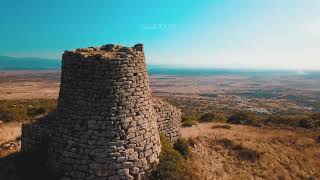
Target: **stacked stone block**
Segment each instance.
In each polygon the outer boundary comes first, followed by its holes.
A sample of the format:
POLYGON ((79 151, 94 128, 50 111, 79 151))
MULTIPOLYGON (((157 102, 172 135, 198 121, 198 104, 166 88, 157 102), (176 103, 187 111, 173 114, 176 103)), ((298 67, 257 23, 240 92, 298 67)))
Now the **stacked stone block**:
POLYGON ((164 101, 158 98, 153 98, 153 106, 156 111, 157 116, 158 115, 157 119, 158 129, 159 132, 164 134, 167 138, 173 142, 177 140, 178 139, 180 135, 181 119, 181 111, 175 107, 164 101))
POLYGON ((161 148, 158 128, 173 140, 178 136, 179 127, 176 121, 180 119, 179 111, 164 103, 154 108, 154 101, 151 97, 147 75, 145 59, 142 44, 138 44, 131 48, 110 44, 99 47, 93 47, 68 51, 63 54, 62 61, 61 83, 57 109, 51 115, 31 124, 23 125, 22 150, 26 152, 46 147, 48 152, 47 166, 62 178, 77 179, 144 179, 158 162, 161 148), (170 128, 170 118, 176 118, 173 122, 174 128, 170 128), (160 110, 163 104, 164 110, 160 110))

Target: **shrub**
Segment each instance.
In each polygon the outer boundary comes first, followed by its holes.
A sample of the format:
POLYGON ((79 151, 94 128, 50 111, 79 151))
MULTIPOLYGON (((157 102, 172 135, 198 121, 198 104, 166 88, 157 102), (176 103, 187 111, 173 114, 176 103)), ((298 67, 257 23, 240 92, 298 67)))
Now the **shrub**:
POLYGON ((320 120, 320 113, 312 113, 309 117, 314 120, 320 120))
POLYGON ((181 138, 177 140, 174 145, 174 149, 180 152, 180 153, 185 159, 189 156, 190 150, 190 146, 189 142, 185 139, 183 138, 181 138))
POLYGON ((314 123, 311 119, 307 118, 305 118, 299 121, 299 127, 306 128, 311 129, 309 128, 314 128, 315 127, 314 123))
POLYGON ((315 127, 320 128, 320 120, 319 120, 314 123, 315 125, 315 127))
POLYGON ((217 140, 218 143, 222 145, 226 148, 231 148, 235 146, 234 142, 231 140, 226 138, 222 138, 222 139, 217 140))
POLYGON ((205 122, 210 122, 214 121, 215 118, 215 114, 213 113, 207 113, 205 114, 200 117, 200 121, 205 122))
POLYGON ((6 112, 0 112, 0 121, 7 122, 11 121, 12 119, 12 115, 10 113, 6 112))
POLYGON ((27 110, 27 115, 32 117, 42 114, 46 113, 46 109, 42 107, 38 108, 31 108, 27 110))
POLYGON ((176 150, 173 147, 168 140, 163 134, 160 135, 162 147, 160 155, 160 159, 159 163, 157 167, 152 173, 149 179, 154 180, 162 179, 169 180, 176 180, 183 179, 184 165, 184 159, 182 155, 176 150))
POLYGON ((258 125, 257 118, 254 114, 253 114, 249 112, 242 111, 238 112, 233 115, 228 119, 228 123, 236 124, 253 125, 258 125))
POLYGON ((269 115, 265 121, 264 120, 264 124, 274 126, 293 126, 298 127, 299 125, 300 120, 306 118, 305 116, 299 115, 269 115))
POLYGON ((238 158, 242 160, 251 161, 253 162, 261 158, 262 154, 262 153, 252 149, 247 148, 240 144, 237 144, 233 141, 229 139, 225 138, 222 139, 220 139, 216 141, 224 147, 228 149, 233 150, 233 151, 237 157, 238 158))
POLYGON ((215 121, 224 123, 227 122, 227 118, 222 114, 216 114, 215 119, 215 121))
POLYGON ((237 145, 233 148, 236 152, 236 154, 239 159, 248 161, 252 161, 252 162, 256 161, 261 158, 262 153, 259 152, 255 150, 246 148, 241 145, 237 145))
POLYGON ((182 117, 182 126, 185 127, 190 127, 196 124, 197 124, 197 117, 195 115, 191 114, 192 115, 186 115, 182 117))
POLYGON ((211 129, 217 129, 221 128, 222 129, 231 129, 231 126, 229 125, 215 125, 211 127, 213 128, 211 129))
POLYGON ((223 114, 209 113, 207 113, 205 114, 200 117, 200 121, 205 122, 214 122, 212 121, 221 122, 226 122, 226 119, 223 114))

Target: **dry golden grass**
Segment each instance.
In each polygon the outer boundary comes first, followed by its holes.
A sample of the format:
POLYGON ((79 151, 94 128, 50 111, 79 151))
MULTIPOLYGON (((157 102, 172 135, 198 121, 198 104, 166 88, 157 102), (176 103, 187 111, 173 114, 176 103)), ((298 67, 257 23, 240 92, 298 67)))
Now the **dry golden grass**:
POLYGON ((320 145, 316 140, 320 132, 292 128, 286 129, 259 127, 253 127, 238 125, 230 125, 231 129, 217 128, 212 130, 212 126, 219 126, 224 124, 214 123, 207 123, 196 126, 182 129, 182 136, 185 138, 193 138, 197 142, 193 151, 191 158, 188 163, 191 171, 204 179, 309 179, 320 179, 320 145))
POLYGON ((4 124, 0 124, 0 144, 2 144, 6 142, 14 140, 19 137, 21 136, 21 123, 6 123, 4 124))
POLYGON ((5 124, 0 124, 0 159, 7 156, 20 150, 20 145, 17 140, 18 139, 20 138, 21 134, 21 123, 7 123, 5 124), (8 147, 3 147, 4 144, 9 145, 7 144, 12 144, 8 147))

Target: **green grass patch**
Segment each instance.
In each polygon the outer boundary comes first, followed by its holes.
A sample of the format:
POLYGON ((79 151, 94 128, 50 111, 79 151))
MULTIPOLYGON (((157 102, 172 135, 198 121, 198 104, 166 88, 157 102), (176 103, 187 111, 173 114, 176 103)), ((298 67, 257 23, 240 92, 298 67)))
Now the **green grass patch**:
POLYGON ((31 99, 29 100, 0 100, 0 121, 7 122, 20 122, 29 121, 33 119, 33 118, 37 116, 42 115, 55 109, 57 103, 57 99, 31 99))

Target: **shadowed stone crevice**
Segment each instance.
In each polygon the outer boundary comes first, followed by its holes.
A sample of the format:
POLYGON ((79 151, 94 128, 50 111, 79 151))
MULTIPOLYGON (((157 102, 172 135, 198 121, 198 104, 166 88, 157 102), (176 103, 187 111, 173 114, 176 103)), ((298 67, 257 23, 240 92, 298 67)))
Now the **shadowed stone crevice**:
POLYGON ((144 53, 142 44, 138 44, 131 48, 118 45, 109 44, 98 47, 81 48, 74 51, 65 51, 62 58, 61 82, 57 109, 46 116, 32 123, 23 125, 22 136, 22 152, 34 152, 44 148, 47 155, 46 164, 49 170, 57 174, 64 179, 145 179, 146 175, 158 164, 161 147, 159 133, 165 134, 171 141, 175 141, 179 136, 181 117, 180 110, 165 102, 151 96, 149 85, 144 53))

